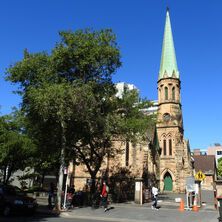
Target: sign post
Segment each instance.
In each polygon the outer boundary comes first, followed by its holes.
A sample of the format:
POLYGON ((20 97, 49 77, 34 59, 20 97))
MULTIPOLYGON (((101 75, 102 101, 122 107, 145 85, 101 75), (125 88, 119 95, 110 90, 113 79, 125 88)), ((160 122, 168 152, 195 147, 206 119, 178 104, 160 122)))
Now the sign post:
POLYGON ((201 198, 201 183, 206 177, 204 173, 200 170, 195 174, 195 176, 196 182, 195 180, 196 186, 196 190, 195 192, 198 197, 198 205, 200 206, 202 205, 201 198))

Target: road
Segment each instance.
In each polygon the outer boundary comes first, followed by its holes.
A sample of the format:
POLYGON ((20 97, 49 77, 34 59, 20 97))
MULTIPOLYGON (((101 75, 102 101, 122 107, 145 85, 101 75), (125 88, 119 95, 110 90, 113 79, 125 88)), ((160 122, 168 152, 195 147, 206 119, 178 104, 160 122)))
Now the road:
MULTIPOLYGON (((16 217, 4 218, 0 217, 0 221, 3 222, 92 222, 92 220, 86 219, 80 219, 68 218, 56 217, 58 218, 52 217, 45 218, 39 217, 31 217, 33 218, 25 217, 16 217)), ((114 221, 108 221, 111 222, 116 222, 114 221)))
POLYGON ((162 208, 158 211, 152 210, 150 208, 138 207, 132 207, 126 206, 128 207, 117 207, 113 209, 108 212, 104 213, 102 209, 92 210, 88 208, 77 209, 73 211, 66 213, 62 213, 61 216, 56 216, 37 213, 34 217, 12 216, 8 218, 0 217, 0 222, 164 222, 189 222, 187 221, 194 222, 217 222, 218 212, 216 211, 204 211, 196 212, 188 211, 180 212, 174 209, 166 209, 162 208))

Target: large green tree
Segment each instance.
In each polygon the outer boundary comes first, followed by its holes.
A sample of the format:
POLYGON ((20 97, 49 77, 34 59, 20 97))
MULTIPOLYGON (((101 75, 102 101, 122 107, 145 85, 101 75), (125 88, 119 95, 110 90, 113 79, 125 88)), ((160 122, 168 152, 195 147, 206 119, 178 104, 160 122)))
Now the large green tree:
POLYGON ((41 154, 46 153, 45 157, 50 158, 58 158, 59 168, 58 199, 59 207, 61 204, 61 198, 63 175, 63 168, 69 160, 75 157, 75 161, 81 163, 85 164, 92 178, 95 178, 103 162, 106 155, 114 155, 115 151, 112 147, 112 142, 113 138, 121 136, 124 140, 135 142, 139 140, 145 140, 150 121, 150 117, 148 117, 141 112, 142 107, 149 105, 147 101, 140 101, 138 92, 125 90, 123 98, 117 98, 114 84, 112 82, 112 76, 121 65, 119 49, 116 42, 116 38, 112 31, 107 29, 98 31, 87 30, 72 32, 60 32, 61 41, 57 43, 50 53, 43 52, 39 53, 31 53, 25 50, 23 59, 10 67, 7 71, 7 79, 12 82, 19 84, 18 92, 22 97, 22 109, 25 113, 29 122, 29 131, 36 143, 41 154))
POLYGON ((18 91, 23 97, 22 108, 26 114, 35 132, 34 134, 42 146, 38 148, 45 148, 44 144, 48 144, 54 153, 60 152, 60 177, 58 185, 58 198, 60 203, 63 175, 62 170, 65 164, 65 159, 68 158, 66 150, 72 150, 67 147, 80 141, 71 142, 67 141, 67 130, 73 124, 81 125, 81 121, 92 111, 89 107, 93 107, 95 101, 94 90, 100 90, 100 96, 97 100, 101 99, 101 95, 106 92, 108 88, 112 88, 111 78, 120 64, 120 55, 115 36, 111 30, 92 31, 87 29, 74 32, 60 32, 61 40, 53 49, 50 55, 46 52, 38 53, 30 53, 25 50, 23 59, 10 67, 7 71, 7 79, 15 83, 19 83, 20 87, 18 91), (92 90, 92 85, 98 85, 94 89, 92 90), (44 137, 43 132, 47 135, 44 137), (48 129, 47 133, 44 129, 48 129))

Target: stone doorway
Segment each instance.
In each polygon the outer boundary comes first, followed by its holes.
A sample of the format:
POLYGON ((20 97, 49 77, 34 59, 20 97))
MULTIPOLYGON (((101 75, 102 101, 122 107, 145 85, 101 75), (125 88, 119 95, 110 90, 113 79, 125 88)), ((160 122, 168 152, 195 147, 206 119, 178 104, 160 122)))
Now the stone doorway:
POLYGON ((164 174, 164 191, 172 191, 173 189, 173 181, 171 176, 169 172, 166 172, 165 176, 164 174))

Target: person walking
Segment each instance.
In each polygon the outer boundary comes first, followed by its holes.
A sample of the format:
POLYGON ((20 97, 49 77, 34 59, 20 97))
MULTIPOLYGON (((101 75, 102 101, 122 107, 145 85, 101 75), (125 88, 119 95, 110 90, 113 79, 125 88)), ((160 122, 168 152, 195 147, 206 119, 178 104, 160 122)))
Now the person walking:
POLYGON ((92 208, 99 208, 100 204, 101 197, 101 193, 100 184, 98 184, 100 183, 96 184, 96 189, 93 195, 92 196, 92 208))
POLYGON ((157 205, 158 192, 158 188, 157 187, 156 188, 154 184, 152 187, 152 195, 153 203, 151 207, 153 209, 154 209, 158 210, 157 205))
POLYGON ((108 196, 109 188, 105 181, 104 180, 102 188, 101 195, 100 194, 101 198, 102 206, 104 206, 104 212, 106 212, 108 210, 107 205, 108 205, 107 202, 108 196))
POLYGON ((52 202, 55 203, 54 189, 55 191, 54 183, 51 182, 50 185, 48 195, 48 205, 49 209, 52 209, 53 205, 52 206, 52 202))

